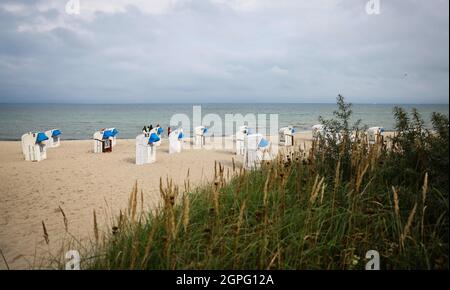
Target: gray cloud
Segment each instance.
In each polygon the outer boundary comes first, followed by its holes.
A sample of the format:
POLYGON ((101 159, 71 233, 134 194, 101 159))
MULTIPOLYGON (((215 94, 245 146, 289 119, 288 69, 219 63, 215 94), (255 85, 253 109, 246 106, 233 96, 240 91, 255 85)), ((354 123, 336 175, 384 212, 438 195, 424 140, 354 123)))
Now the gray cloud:
POLYGON ((336 95, 340 92, 353 102, 448 103, 449 79, 449 52, 448 0, 421 1, 417 0, 381 0, 381 15, 368 16, 365 11, 365 0, 320 0, 314 1, 282 0, 193 0, 111 1, 99 0, 81 1, 81 12, 79 16, 67 15, 64 10, 65 0, 6 1, 0 4, 0 102, 230 102, 239 101, 254 102, 333 102, 336 95))

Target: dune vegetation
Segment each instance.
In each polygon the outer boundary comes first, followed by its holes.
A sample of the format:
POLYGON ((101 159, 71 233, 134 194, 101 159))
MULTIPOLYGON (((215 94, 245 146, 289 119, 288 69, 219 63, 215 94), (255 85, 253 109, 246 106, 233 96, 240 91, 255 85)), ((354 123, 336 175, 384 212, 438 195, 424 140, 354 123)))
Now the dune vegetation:
POLYGON ((371 249, 379 252, 381 269, 448 269, 449 237, 448 152, 449 116, 432 114, 432 128, 426 128, 420 114, 415 109, 410 113, 395 107, 396 135, 388 140, 380 137, 374 145, 368 143, 364 127, 358 122, 351 124, 352 106, 339 97, 334 120, 320 120, 330 132, 340 132, 339 136, 335 134, 315 139, 311 149, 306 152, 299 147, 280 154, 276 160, 262 164, 259 169, 245 170, 234 164, 232 171, 226 171, 218 162, 215 169, 215 181, 208 185, 196 188, 191 187, 187 178, 184 187, 177 187, 169 179, 161 180, 160 190, 162 203, 158 210, 142 211, 142 193, 137 184, 130 193, 129 208, 115 218, 113 227, 102 237, 96 224, 93 245, 82 264, 82 269, 364 269, 367 262, 366 253, 371 249))

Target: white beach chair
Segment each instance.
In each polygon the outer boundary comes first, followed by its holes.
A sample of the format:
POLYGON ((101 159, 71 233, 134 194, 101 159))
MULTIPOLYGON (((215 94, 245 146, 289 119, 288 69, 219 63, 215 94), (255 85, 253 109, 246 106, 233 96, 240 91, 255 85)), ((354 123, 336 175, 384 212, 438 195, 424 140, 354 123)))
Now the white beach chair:
POLYGON ((372 127, 367 130, 367 135, 368 143, 371 145, 381 141, 383 137, 383 132, 384 134, 385 130, 383 127, 372 127))
POLYGON ((112 134, 112 131, 106 130, 101 130, 103 131, 98 131, 94 133, 93 137, 94 141, 94 153, 101 153, 112 152, 114 145, 113 141, 114 137, 112 134))
POLYGON ((153 163, 156 161, 156 147, 153 142, 150 141, 150 139, 154 141, 157 140, 157 136, 153 133, 149 136, 146 134, 141 134, 136 137, 136 165, 142 165, 146 164, 153 163))
POLYGON ((247 126, 241 126, 237 132, 236 133, 236 154, 238 155, 242 155, 242 157, 245 153, 245 139, 249 132, 249 130, 247 126))
POLYGON ((172 154, 179 153, 182 151, 184 139, 184 133, 182 128, 178 128, 170 133, 169 138, 169 154, 172 154))
POLYGON ((259 168, 262 162, 263 161, 267 161, 272 160, 276 157, 271 150, 271 143, 260 134, 251 134, 245 137, 245 143, 244 166, 247 169, 255 168, 259 168))
POLYGON ((203 148, 203 147, 205 144, 205 135, 208 131, 208 129, 204 126, 199 126, 194 129, 194 148, 197 149, 203 148))
POLYGON ((61 131, 58 129, 52 129, 45 132, 45 133, 48 138, 47 143, 47 147, 50 148, 55 148, 60 146, 60 141, 61 131))
POLYGON ((325 126, 321 124, 317 124, 319 125, 314 125, 312 128, 312 135, 314 139, 316 139, 320 137, 325 137, 325 126))
POLYGON ((279 132, 279 140, 280 144, 285 146, 287 147, 294 146, 294 136, 296 132, 296 130, 294 127, 290 126, 289 127, 285 127, 280 129, 279 132))
POLYGON ((320 124, 316 125, 315 124, 312 128, 312 133, 313 139, 323 138, 330 139, 335 139, 337 144, 341 143, 343 138, 342 134, 338 132, 333 135, 333 133, 326 129, 324 125, 320 124))
POLYGON ((31 133, 24 134, 21 139, 22 141, 22 148, 24 157, 26 161, 41 161, 47 159, 47 154, 46 150, 48 137, 43 132, 35 133, 31 133))

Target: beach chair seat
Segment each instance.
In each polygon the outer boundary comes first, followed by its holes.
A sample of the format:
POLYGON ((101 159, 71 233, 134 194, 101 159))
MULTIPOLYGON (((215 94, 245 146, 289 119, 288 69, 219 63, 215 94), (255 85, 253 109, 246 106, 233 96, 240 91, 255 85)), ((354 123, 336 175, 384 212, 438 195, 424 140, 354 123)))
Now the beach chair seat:
POLYGON ((26 161, 33 161, 38 162, 47 159, 47 140, 49 139, 44 132, 38 132, 34 133, 30 132, 31 133, 24 134, 21 139, 22 144, 22 152, 24 157, 26 161))
POLYGON ((197 149, 203 148, 203 147, 206 143, 206 139, 205 134, 209 131, 207 130, 209 129, 204 126, 199 126, 194 129, 194 148, 197 149))
POLYGON ((366 133, 367 135, 367 140, 370 145, 372 145, 381 142, 383 138, 383 134, 385 131, 386 130, 382 127, 372 127, 368 129, 366 133))
POLYGON ((236 154, 238 155, 242 155, 242 157, 245 153, 245 139, 248 134, 249 130, 247 126, 241 126, 237 132, 236 133, 236 154))
POLYGON ((55 148, 60 146, 60 138, 62 133, 61 132, 59 129, 52 129, 47 131, 46 130, 45 134, 48 138, 47 143, 47 147, 50 148, 55 148))
POLYGON ((156 147, 152 141, 156 141, 158 137, 152 136, 153 135, 148 136, 145 134, 141 134, 136 137, 136 165, 142 165, 156 162, 156 147))
POLYGON ((110 129, 103 129, 94 133, 93 137, 94 141, 94 153, 102 153, 111 152, 113 151, 113 147, 115 147, 116 141, 116 137, 118 133, 117 129, 113 128, 108 128, 110 129))
POLYGON ((275 157, 271 149, 271 143, 260 134, 251 134, 246 137, 245 143, 244 166, 246 169, 259 168, 263 161, 269 161, 274 159, 275 157))
POLYGON ((178 128, 170 133, 169 138, 169 154, 173 154, 182 152, 183 144, 185 136, 182 128, 178 128))
POLYGON ((284 127, 279 130, 279 143, 287 147, 295 145, 294 144, 294 136, 296 132, 296 130, 294 127, 290 126, 288 127, 284 127))

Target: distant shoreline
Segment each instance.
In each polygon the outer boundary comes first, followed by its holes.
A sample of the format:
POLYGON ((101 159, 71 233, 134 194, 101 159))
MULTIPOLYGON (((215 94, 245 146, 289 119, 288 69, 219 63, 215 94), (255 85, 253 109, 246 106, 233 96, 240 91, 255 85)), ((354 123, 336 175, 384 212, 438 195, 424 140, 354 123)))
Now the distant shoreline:
MULTIPOLYGON (((335 105, 335 101, 331 101, 329 102, 178 102, 174 102, 170 103, 160 102, 150 103, 152 102, 142 103, 55 103, 51 102, 47 103, 13 103, 15 102, 7 103, 0 103, 0 106, 5 105, 70 105, 95 105, 93 106, 102 105, 226 105, 241 104, 245 105, 260 104, 268 105, 272 104, 276 104, 317 105, 335 105)), ((449 103, 378 103, 350 102, 354 105, 373 105, 375 106, 380 105, 403 106, 438 106, 436 105, 449 106, 449 103)))

